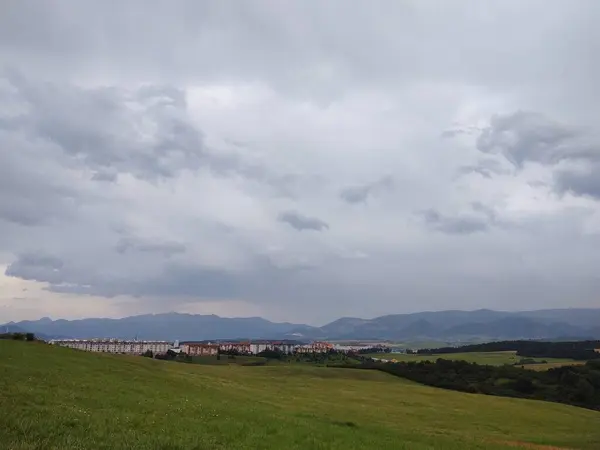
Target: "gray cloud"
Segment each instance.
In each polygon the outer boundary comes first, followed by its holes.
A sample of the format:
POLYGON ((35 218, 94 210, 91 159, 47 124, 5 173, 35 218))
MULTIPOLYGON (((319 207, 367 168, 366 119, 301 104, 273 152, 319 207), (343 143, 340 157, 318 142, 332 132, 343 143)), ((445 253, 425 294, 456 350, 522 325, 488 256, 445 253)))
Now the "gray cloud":
POLYGON ((598 150, 581 139, 581 132, 552 121, 543 115, 538 113, 518 111, 512 114, 493 116, 490 122, 490 126, 484 129, 477 140, 477 149, 484 153, 500 153, 509 161, 517 167, 521 167, 527 161, 550 165, 555 164, 565 159, 595 159, 600 157, 598 150))
POLYGON ((8 265, 5 275, 17 277, 29 280, 34 280, 50 282, 60 282, 61 278, 61 272, 64 267, 64 262, 59 258, 53 256, 29 253, 20 255, 17 260, 8 265))
POLYGON ((163 255, 166 257, 185 252, 187 248, 183 244, 175 242, 146 242, 142 240, 133 238, 121 238, 115 248, 118 253, 136 252, 147 253, 158 253, 163 255))
POLYGON ((466 175, 476 173, 480 175, 485 178, 490 179, 495 175, 506 174, 507 172, 497 160, 491 159, 482 159, 475 164, 462 166, 458 170, 458 175, 466 175))
POLYGON ((317 231, 321 231, 329 229, 329 225, 321 219, 315 217, 311 217, 305 216, 297 212, 293 211, 284 211, 278 216, 278 220, 287 224, 299 231, 310 230, 317 231))
POLYGON ((357 186, 347 187, 340 192, 340 197, 345 201, 349 203, 358 203, 365 202, 369 196, 377 194, 379 192, 386 190, 390 190, 393 186, 393 180, 391 176, 386 176, 377 181, 370 183, 357 186))
POLYGON ((449 234, 465 235, 480 232, 487 231, 490 227, 489 222, 483 218, 463 216, 464 217, 455 217, 445 216, 432 209, 428 209, 421 214, 427 225, 437 231, 449 234))
POLYGON ((183 1, 176 6, 132 0, 128 3, 52 0, 42 3, 9 0, 0 17, 0 77, 0 259, 10 277, 47 283, 51 292, 68 292, 99 305, 109 296, 136 296, 141 313, 161 303, 165 310, 182 302, 233 300, 252 303, 283 319, 320 321, 342 315, 370 316, 413 309, 494 308, 595 305, 597 301, 599 190, 599 148, 600 62, 598 58, 600 4, 593 2, 506 1, 502 2, 385 2, 346 8, 344 2, 287 2, 276 7, 260 0, 233 8, 220 1, 183 1))
POLYGON ((465 212, 453 215, 444 215, 434 209, 429 209, 419 213, 427 226, 436 231, 447 234, 466 235, 488 231, 493 227, 507 227, 511 225, 506 223, 503 219, 499 218, 494 208, 479 201, 473 201, 465 212))
POLYGON ((93 174, 92 179, 95 181, 114 182, 118 179, 118 174, 114 172, 106 171, 102 170, 97 172, 93 174))
POLYGON ((513 114, 493 117, 488 128, 484 129, 477 141, 477 149, 485 153, 500 153, 520 170, 526 162, 532 162, 551 167, 554 173, 553 180, 553 188, 560 193, 569 192, 576 195, 587 195, 600 199, 600 186, 596 180, 600 179, 600 138, 584 130, 566 126, 553 121, 538 113, 517 112, 513 114))
POLYGON ((184 92, 171 87, 147 86, 134 91, 127 91, 114 88, 81 89, 74 86, 51 83, 33 83, 15 71, 5 71, 4 80, 11 92, 13 103, 21 104, 26 112, 18 116, 0 120, 0 129, 10 129, 14 134, 26 131, 30 138, 42 140, 54 145, 75 162, 82 162, 94 171, 93 179, 106 181, 115 178, 117 172, 128 173, 141 178, 153 180, 162 177, 173 177, 183 170, 192 170, 200 166, 205 155, 202 134, 189 120, 184 92))
POLYGON ((45 152, 50 156, 54 155, 53 149, 26 140, 22 137, 2 129, 2 122, 0 118, 0 219, 20 225, 31 226, 51 223, 56 220, 66 219, 73 216, 86 195, 70 183, 71 173, 57 161, 50 161, 40 156, 45 152))
MULTIPOLYGON (((135 296, 141 296, 192 297, 201 295, 207 298, 231 298, 240 294, 243 287, 238 276, 227 271, 198 266, 189 266, 174 264, 167 265, 165 270, 152 280, 145 280, 141 282, 132 282, 124 280, 118 290, 119 293, 124 293, 135 296)), ((103 289, 102 284, 98 288, 103 289)))
POLYGON ((563 193, 569 192, 576 195, 587 196, 600 200, 600 163, 591 163, 582 169, 561 169, 556 171, 553 179, 556 192, 563 193))

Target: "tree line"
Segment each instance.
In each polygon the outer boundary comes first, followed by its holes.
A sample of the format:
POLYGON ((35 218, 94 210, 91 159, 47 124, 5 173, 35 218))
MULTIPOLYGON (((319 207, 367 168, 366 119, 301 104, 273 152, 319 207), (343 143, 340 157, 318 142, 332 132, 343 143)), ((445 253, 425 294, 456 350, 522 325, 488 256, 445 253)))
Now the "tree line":
POLYGON ((492 342, 455 347, 447 347, 417 350, 417 353, 426 355, 475 352, 483 352, 516 351, 517 356, 536 358, 566 358, 583 361, 600 359, 600 352, 596 351, 600 346, 600 341, 594 340, 565 342, 532 341, 524 340, 519 340, 515 341, 504 341, 492 342))
POLYGON ((596 410, 600 410, 600 360, 589 361, 583 365, 562 366, 544 371, 534 371, 508 365, 500 366, 481 365, 459 360, 451 360, 439 358, 435 361, 384 363, 364 358, 360 364, 346 366, 347 368, 377 370, 427 385, 465 392, 501 396, 535 399, 569 404, 596 410))
POLYGON ((35 341, 36 339, 34 333, 22 332, 9 332, 7 333, 0 333, 0 339, 9 340, 31 341, 35 341))

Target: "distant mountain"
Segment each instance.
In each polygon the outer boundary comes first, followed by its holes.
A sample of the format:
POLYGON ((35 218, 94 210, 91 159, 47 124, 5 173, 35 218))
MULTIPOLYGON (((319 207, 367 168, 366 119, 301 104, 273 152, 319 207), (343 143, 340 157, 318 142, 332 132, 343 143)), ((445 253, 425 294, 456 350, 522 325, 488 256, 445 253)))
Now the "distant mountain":
POLYGON ((600 309, 561 309, 519 312, 506 312, 483 309, 472 311, 461 311, 457 310, 388 315, 372 319, 350 318, 341 318, 321 327, 288 323, 275 323, 259 317, 243 318, 225 318, 214 315, 198 315, 174 313, 141 315, 117 319, 52 320, 46 317, 36 321, 12 322, 1 327, 15 327, 20 330, 33 332, 40 336, 80 338, 102 337, 176 340, 196 340, 249 338, 253 339, 342 340, 372 339, 404 341, 417 340, 441 340, 447 342, 476 339, 493 340, 516 339, 561 339, 567 336, 571 339, 600 339, 600 309))
POLYGON ((468 323, 452 327, 444 331, 444 335, 452 337, 459 337, 463 336, 468 337, 474 336, 485 337, 496 339, 540 339, 564 336, 573 336, 586 337, 586 331, 578 327, 562 322, 557 322, 549 324, 527 317, 506 317, 501 319, 495 320, 488 322, 472 323, 468 323))
POLYGON ((25 333, 28 331, 18 326, 11 323, 8 324, 2 325, 0 328, 0 334, 7 333, 25 333))
POLYGON ((173 313, 132 316, 120 319, 95 318, 76 320, 51 320, 47 318, 36 321, 25 321, 7 324, 9 326, 17 326, 22 329, 54 338, 96 338, 109 337, 125 339, 193 340, 214 339, 256 338, 271 338, 285 335, 287 332, 302 326, 296 324, 282 323, 275 323, 258 317, 244 318, 224 318, 214 315, 197 315, 173 313))
POLYGON ((561 309, 519 312, 507 312, 482 309, 473 311, 460 311, 456 310, 407 314, 387 315, 368 320, 351 318, 340 319, 322 327, 298 332, 306 338, 337 339, 382 339, 403 341, 408 340, 437 340, 450 341, 467 340, 475 338, 488 340, 507 339, 554 339, 566 336, 581 338, 600 338, 600 309, 561 309))

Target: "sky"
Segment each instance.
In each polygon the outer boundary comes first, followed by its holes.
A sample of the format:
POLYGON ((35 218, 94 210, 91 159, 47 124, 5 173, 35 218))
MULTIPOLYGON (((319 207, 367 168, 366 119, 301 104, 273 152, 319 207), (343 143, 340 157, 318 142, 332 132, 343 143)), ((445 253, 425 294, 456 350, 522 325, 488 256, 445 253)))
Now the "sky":
POLYGON ((262 316, 272 320, 322 324, 342 316, 373 317, 386 314, 432 310, 488 308, 506 310, 600 306, 600 27, 600 3, 595 0, 461 1, 282 1, 223 2, 218 0, 162 2, 4 0, 0 8, 0 321, 51 318, 112 317, 171 311, 229 316, 262 316))

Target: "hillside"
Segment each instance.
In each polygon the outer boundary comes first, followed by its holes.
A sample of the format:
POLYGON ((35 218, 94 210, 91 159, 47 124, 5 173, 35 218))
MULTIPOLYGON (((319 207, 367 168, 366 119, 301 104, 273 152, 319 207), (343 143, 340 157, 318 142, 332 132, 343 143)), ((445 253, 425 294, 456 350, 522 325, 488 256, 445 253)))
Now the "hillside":
POLYGON ((145 358, 86 353, 34 343, 0 341, 0 443, 11 449, 57 448, 102 449, 340 449, 363 448, 402 449, 457 449, 548 448, 541 447, 595 449, 600 441, 600 413, 559 404, 466 394, 418 385, 378 372, 290 365, 256 367, 191 365, 156 361, 145 358))
POLYGON ((567 337, 576 338, 600 338, 597 325, 600 321, 600 309, 566 309, 512 312, 484 310, 462 311, 457 310, 388 315, 368 320, 349 318, 340 319, 320 328, 306 331, 312 337, 335 339, 357 339, 424 340, 466 341, 476 338, 484 340, 521 339, 559 339, 567 337))
POLYGON ((316 339, 339 340, 368 339, 382 339, 398 341, 430 341, 457 342, 526 339, 600 339, 600 309, 564 309, 518 312, 507 312, 487 310, 465 311, 443 311, 388 315, 372 319, 342 318, 321 327, 289 323, 275 323, 259 317, 243 318, 226 318, 213 315, 199 315, 172 313, 139 315, 119 319, 93 318, 77 320, 52 320, 48 318, 0 325, 0 328, 17 328, 35 333, 39 336, 77 338, 103 337, 175 340, 227 339, 244 338, 261 339, 282 338, 311 340, 316 339))

